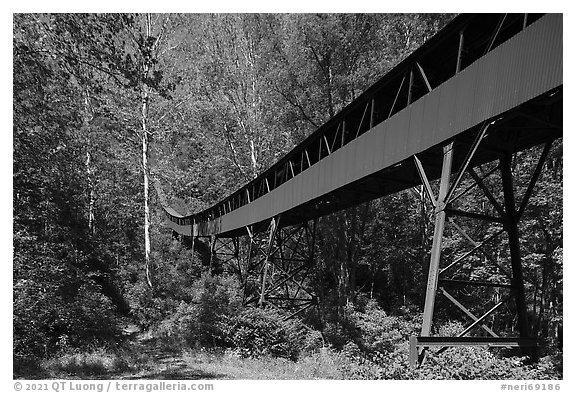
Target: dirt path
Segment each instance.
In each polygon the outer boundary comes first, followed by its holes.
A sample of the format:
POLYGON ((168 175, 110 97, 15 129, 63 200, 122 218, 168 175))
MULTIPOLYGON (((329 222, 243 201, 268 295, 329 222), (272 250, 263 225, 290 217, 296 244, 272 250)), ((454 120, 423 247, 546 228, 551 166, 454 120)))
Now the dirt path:
POLYGON ((290 379, 331 378, 333 373, 318 375, 305 371, 311 368, 318 368, 316 359, 311 363, 301 364, 282 359, 268 357, 258 358, 243 358, 232 352, 197 350, 167 344, 159 339, 151 339, 145 334, 133 332, 118 350, 98 349, 87 352, 73 352, 27 364, 22 364, 15 368, 13 374, 14 379, 67 379, 156 380, 164 380, 257 379, 290 379))
POLYGON ((199 365, 195 365, 191 358, 185 356, 181 350, 171 348, 156 340, 146 340, 140 336, 136 336, 133 341, 133 347, 132 351, 136 351, 144 358, 148 359, 143 369, 135 373, 131 372, 123 373, 113 377, 116 379, 140 379, 163 380, 185 380, 208 379, 229 379, 230 377, 226 375, 213 373, 202 370, 199 365))

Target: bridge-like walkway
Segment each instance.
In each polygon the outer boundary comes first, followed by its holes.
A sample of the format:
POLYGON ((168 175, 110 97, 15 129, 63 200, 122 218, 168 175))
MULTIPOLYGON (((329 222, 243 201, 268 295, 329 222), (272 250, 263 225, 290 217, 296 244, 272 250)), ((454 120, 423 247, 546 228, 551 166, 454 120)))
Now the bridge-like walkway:
MULTIPOLYGON (((252 226, 256 232, 265 229, 272 218, 282 214, 282 226, 297 224, 363 202, 421 184, 421 180, 412 157, 418 155, 430 180, 439 178, 442 164, 442 146, 451 141, 460 145, 471 145, 478 129, 486 122, 495 122, 488 127, 483 143, 473 160, 472 166, 498 159, 505 152, 515 152, 561 136, 562 74, 562 15, 487 15, 460 15, 354 101, 261 175, 212 207, 193 215, 183 216, 166 206, 170 227, 178 233, 189 236, 234 237, 244 233, 247 226, 252 226)), ((457 169, 465 158, 462 154, 453 157, 453 168, 457 169)))
POLYGON ((316 298, 304 284, 313 265, 315 224, 309 229, 308 221, 338 210, 422 184, 434 208, 434 233, 430 256, 421 336, 411 338, 411 357, 413 364, 424 357, 427 348, 463 345, 518 346, 529 356, 536 341, 529 333, 518 225, 554 140, 562 136, 563 56, 562 15, 484 14, 459 16, 354 101, 261 175, 212 207, 191 216, 183 216, 165 206, 170 226, 175 232, 191 237, 210 237, 212 255, 218 254, 217 239, 229 250, 222 253, 242 281, 246 303, 273 304, 277 307, 296 309, 291 315, 295 315, 317 303, 316 298), (473 321, 456 337, 433 337, 432 323, 437 294, 441 294, 473 321), (496 288, 510 292, 480 316, 476 316, 451 293, 453 286, 496 288), (514 153, 543 144, 542 153, 522 197, 517 199, 519 188, 514 186, 512 163, 514 153), (456 210, 454 202, 472 187, 456 192, 466 172, 488 199, 490 208, 480 212, 456 210), (501 337, 483 322, 510 300, 514 298, 518 337, 501 337), (481 282, 471 274, 465 277, 454 272, 454 267, 475 252, 483 254, 482 263, 494 265, 498 276, 481 282), (441 263, 442 242, 445 223, 450 223, 472 247, 453 260, 441 263), (500 224, 501 229, 479 241, 474 240, 453 218, 458 216, 500 224), (509 267, 505 266, 482 248, 504 232, 508 235, 509 267), (502 189, 496 195, 482 181, 499 169, 502 189), (246 262, 241 263, 239 236, 250 236, 246 262), (495 161, 499 163, 481 177, 473 169, 477 166, 495 161), (265 247, 255 240, 255 233, 267 231, 265 247), (437 196, 429 183, 432 179, 440 179, 437 196), (469 333, 479 327, 484 335, 469 337, 469 333), (307 246, 297 239, 310 236, 312 240, 307 246), (283 235, 278 228, 297 226, 283 235), (295 252, 299 243, 303 251, 295 252))

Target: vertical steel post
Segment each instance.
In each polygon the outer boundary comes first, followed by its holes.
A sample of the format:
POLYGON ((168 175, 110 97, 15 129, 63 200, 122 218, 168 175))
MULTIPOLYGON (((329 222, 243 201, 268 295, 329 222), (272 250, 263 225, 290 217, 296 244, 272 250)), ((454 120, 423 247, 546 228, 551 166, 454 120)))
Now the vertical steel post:
POLYGON ((418 359, 418 353, 417 340, 416 336, 410 336, 409 339, 410 348, 409 353, 409 362, 411 366, 411 367, 415 367, 417 365, 418 359))
MULTIPOLYGON (((512 159, 511 155, 507 155, 500 160, 500 171, 501 169, 505 209, 507 217, 506 229, 508 234, 513 283, 515 294, 515 298, 518 317, 518 329, 521 338, 529 337, 528 321, 521 260, 518 224, 518 218, 514 194, 513 178, 511 170, 511 165, 512 159)), ((523 348, 524 355, 529 355, 525 348, 523 348)))
POLYGON ((317 223, 318 219, 314 219, 313 222, 311 233, 311 240, 309 243, 310 251, 309 249, 310 255, 309 254, 310 259, 310 264, 313 264, 314 262, 315 249, 316 233, 317 223))
POLYGON ((241 283, 243 282, 242 268, 240 258, 240 239, 239 237, 235 237, 234 239, 233 237, 234 253, 234 257, 236 260, 238 271, 239 278, 241 283))
POLYGON ((373 97, 371 100, 370 121, 370 129, 374 127, 374 122, 375 116, 374 118, 375 112, 375 100, 373 97))
POLYGON ((213 265, 213 261, 215 254, 215 249, 216 237, 215 235, 211 235, 210 238, 210 260, 209 264, 210 270, 212 269, 213 265))
POLYGON ((431 253, 428 279, 427 283, 425 303, 421 336, 430 336, 437 287, 440 262, 442 240, 446 215, 444 210, 446 205, 445 202, 449 187, 453 153, 453 142, 443 148, 444 153, 439 194, 435 206, 435 225, 433 241, 431 253))
POLYGON ((410 71, 409 77, 408 92, 407 102, 407 106, 411 104, 412 98, 412 90, 414 78, 414 72, 412 68, 410 71))
POLYGON ((462 29, 460 32, 459 40, 459 44, 457 58, 456 71, 456 75, 461 69, 462 58, 462 54, 464 43, 464 32, 462 29))
POLYGON ((195 241, 196 237, 194 236, 192 236, 191 239, 191 260, 192 264, 194 264, 195 258, 195 241))
POLYGON ((246 264, 246 273, 244 277, 243 286, 243 303, 245 303, 248 294, 247 293, 248 278, 252 271, 252 249, 254 240, 252 231, 249 226, 246 226, 247 233, 249 238, 249 242, 248 246, 246 264))
MULTIPOLYGON (((316 236, 316 232, 318 220, 316 217, 313 221, 311 231, 311 241, 307 242, 309 247, 309 258, 310 270, 314 271, 314 267, 318 265, 314 261, 315 254, 316 236)), ((321 326, 324 327, 324 321, 322 317, 322 313, 320 311, 321 304, 320 300, 318 296, 322 294, 321 288, 317 294, 315 291, 313 299, 319 313, 321 326)), ((310 228, 307 223, 308 231, 310 228)))
POLYGON ((271 253, 277 227, 278 227, 278 218, 274 217, 271 221, 269 230, 270 231, 264 263, 262 277, 261 290, 259 304, 261 307, 264 303, 265 299, 266 284, 269 262, 268 264, 269 258, 271 253))

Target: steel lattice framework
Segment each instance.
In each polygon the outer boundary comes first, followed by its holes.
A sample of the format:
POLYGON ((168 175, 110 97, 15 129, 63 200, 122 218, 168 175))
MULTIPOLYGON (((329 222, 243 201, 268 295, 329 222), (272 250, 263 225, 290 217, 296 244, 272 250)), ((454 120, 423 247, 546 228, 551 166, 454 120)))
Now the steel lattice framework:
POLYGON ((416 186, 423 186, 435 211, 435 228, 431 253, 421 336, 411 338, 411 358, 414 364, 424 358, 426 348, 462 345, 520 346, 528 354, 536 342, 528 333, 518 227, 553 141, 562 136, 563 58, 562 14, 481 14, 459 16, 265 172, 215 205, 199 213, 185 216, 165 206, 169 227, 180 235, 210 238, 212 255, 229 264, 241 279, 247 303, 294 309, 293 315, 315 304, 317 300, 306 284, 314 265, 314 238, 317 218, 354 205, 416 186), (456 337, 432 337, 432 324, 437 292, 470 318, 473 322, 456 337), (457 286, 480 286, 508 291, 507 295, 479 316, 475 315, 458 300, 451 289, 457 286), (542 153, 529 183, 525 186, 518 206, 511 163, 514 153, 542 145, 542 153), (448 275, 467 258, 478 253, 501 274, 501 282, 481 281, 448 275), (518 318, 518 337, 501 337, 483 322, 502 306, 507 298, 514 299, 518 318), (452 260, 444 261, 442 257, 442 241, 447 223, 469 243, 471 248, 452 260), (459 218, 499 224, 501 228, 482 239, 473 239, 458 223, 459 218), (458 207, 458 199, 475 187, 483 192, 492 210, 477 212, 458 207), (509 266, 502 266, 485 249, 496 237, 508 236, 509 266), (500 188, 497 192, 485 184, 491 176, 498 176, 500 188), (468 337, 469 333, 478 328, 488 336, 468 337), (438 179, 440 188, 434 192, 431 182, 438 179), (247 247, 240 247, 241 239, 247 239, 247 247))

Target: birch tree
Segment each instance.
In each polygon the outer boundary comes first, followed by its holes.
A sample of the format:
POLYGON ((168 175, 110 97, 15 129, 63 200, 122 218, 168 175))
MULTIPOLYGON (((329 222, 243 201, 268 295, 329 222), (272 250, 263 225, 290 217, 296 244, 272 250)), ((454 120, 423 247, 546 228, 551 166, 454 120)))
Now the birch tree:
MULTIPOLYGON (((151 106, 167 100, 171 86, 165 82, 160 57, 166 54, 168 43, 167 33, 170 22, 170 15, 124 15, 67 15, 57 16, 54 30, 47 29, 47 35, 52 34, 58 54, 64 58, 67 66, 83 88, 84 126, 89 129, 93 119, 92 100, 97 100, 100 109, 121 128, 110 136, 126 147, 126 159, 138 157, 135 148, 139 148, 143 199, 144 268, 146 280, 149 287, 153 286, 150 261, 151 248, 150 233, 150 171, 149 164, 154 122, 151 118, 151 106)), ((91 148, 94 143, 87 134, 85 164, 88 183, 88 224, 91 231, 95 231, 94 198, 94 177, 96 169, 91 148)))
POLYGON ((133 17, 133 24, 130 30, 131 45, 126 48, 126 54, 123 72, 128 81, 128 85, 137 93, 139 102, 138 119, 139 126, 134 131, 139 141, 141 152, 141 174, 143 182, 143 206, 144 214, 143 219, 144 241, 144 264, 146 280, 149 287, 153 289, 153 282, 151 268, 150 211, 150 149, 151 139, 154 134, 154 130, 151 126, 150 110, 154 99, 160 96, 167 97, 168 90, 166 86, 162 85, 163 79, 163 71, 159 69, 160 57, 162 53, 163 45, 166 40, 167 30, 170 20, 170 15, 156 15, 146 14, 133 17))
POLYGON ((203 72, 201 83, 204 87, 203 96, 213 109, 214 118, 205 120, 216 132, 226 152, 225 159, 235 167, 243 180, 249 180, 256 177, 261 171, 274 162, 275 152, 284 150, 288 140, 275 118, 271 105, 271 96, 267 85, 273 32, 272 27, 277 19, 271 15, 210 15, 203 20, 203 32, 199 54, 203 72))

